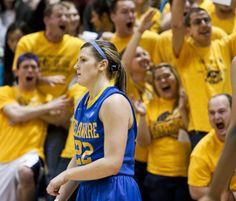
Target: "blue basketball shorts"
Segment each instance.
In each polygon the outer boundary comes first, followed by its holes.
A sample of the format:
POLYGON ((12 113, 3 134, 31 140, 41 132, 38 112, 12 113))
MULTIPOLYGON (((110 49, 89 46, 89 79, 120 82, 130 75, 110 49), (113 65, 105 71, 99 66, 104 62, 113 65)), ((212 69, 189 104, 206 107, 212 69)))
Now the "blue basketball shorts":
POLYGON ((135 181, 133 177, 129 176, 121 175, 116 175, 118 176, 113 176, 102 179, 91 181, 82 182, 80 185, 76 201, 142 201, 138 186, 135 181))

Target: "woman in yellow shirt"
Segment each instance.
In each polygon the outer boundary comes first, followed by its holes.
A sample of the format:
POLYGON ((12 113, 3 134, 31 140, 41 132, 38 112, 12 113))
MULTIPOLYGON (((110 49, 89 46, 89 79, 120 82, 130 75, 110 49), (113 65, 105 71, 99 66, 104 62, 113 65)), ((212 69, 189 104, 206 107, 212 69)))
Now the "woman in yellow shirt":
POLYGON ((144 184, 147 188, 150 201, 173 201, 177 200, 186 201, 191 199, 188 189, 187 180, 187 169, 189 161, 190 148, 190 144, 187 133, 185 131, 188 124, 188 119, 187 98, 181 87, 180 79, 172 66, 166 63, 162 63, 154 67, 153 72, 153 86, 157 96, 151 101, 145 107, 143 103, 135 102, 136 109, 140 114, 138 141, 139 144, 148 148, 147 171, 148 173, 145 179, 144 184))

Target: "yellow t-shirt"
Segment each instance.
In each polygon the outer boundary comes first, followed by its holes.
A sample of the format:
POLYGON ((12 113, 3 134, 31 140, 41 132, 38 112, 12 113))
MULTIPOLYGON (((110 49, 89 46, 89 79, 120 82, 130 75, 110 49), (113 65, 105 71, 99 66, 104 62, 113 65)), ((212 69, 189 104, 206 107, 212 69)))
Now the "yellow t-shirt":
MULTIPOLYGON (((74 155, 74 140, 73 136, 74 134, 73 125, 72 123, 70 124, 69 133, 66 142, 65 146, 61 154, 61 157, 66 158, 72 158, 74 155)), ((76 108, 78 100, 87 90, 86 88, 79 85, 80 84, 76 84, 72 86, 70 90, 69 88, 68 95, 68 96, 73 98, 74 102, 74 105, 76 108)))
POLYGON ((236 35, 231 35, 219 40, 212 41, 211 46, 203 48, 196 47, 190 42, 185 42, 182 48, 181 53, 177 61, 177 69, 182 81, 184 87, 188 96, 189 105, 190 111, 190 115, 189 130, 195 130, 209 132, 211 128, 208 119, 208 114, 207 107, 209 99, 214 95, 220 93, 227 93, 231 94, 230 71, 231 60, 236 53, 236 35))
POLYGON ((189 159, 190 151, 190 143, 185 142, 181 142, 177 140, 177 136, 180 129, 184 127, 183 121, 179 113, 173 113, 173 109, 175 102, 174 100, 168 100, 160 98, 154 98, 147 106, 147 119, 150 130, 152 137, 152 141, 150 145, 148 150, 148 154, 147 169, 149 173, 165 176, 187 176, 187 171, 189 159))
POLYGON ((155 13, 151 20, 153 23, 152 27, 149 30, 154 32, 157 33, 160 31, 160 27, 161 15, 160 11, 157 9, 152 7, 148 7, 148 8, 145 12, 141 14, 141 13, 136 12, 136 21, 138 24, 141 23, 142 20, 146 14, 152 10, 155 13))
MULTIPOLYGON (((155 53, 155 45, 157 44, 159 36, 158 34, 148 30, 143 33, 141 38, 140 41, 139 46, 140 46, 146 50, 150 55, 151 59, 153 60, 155 53)), ((124 38, 120 38, 115 34, 114 34, 110 41, 110 42, 114 43, 119 52, 121 52, 125 49, 129 42, 132 36, 132 35, 129 36, 124 38)))
MULTIPOLYGON (((128 76, 127 89, 127 95, 130 99, 134 99, 138 101, 143 101, 147 103, 149 101, 153 98, 153 93, 154 95, 153 89, 151 85, 147 83, 142 84, 140 83, 138 84, 134 83, 134 82, 130 76, 128 76)), ((142 147, 137 143, 136 142, 135 155, 135 160, 143 162, 146 162, 147 160, 147 148, 142 147)), ((139 121, 139 115, 140 114, 136 113, 136 119, 138 123, 139 121)))
POLYGON ((227 33, 222 29, 216 26, 212 26, 212 28, 211 41, 213 41, 218 39, 222 39, 222 38, 227 36, 227 33))
MULTIPOLYGON (((192 186, 200 186, 198 187, 208 186, 211 182, 217 163, 223 149, 224 143, 219 140, 215 132, 215 130, 211 130, 197 145, 194 149, 191 155, 190 163, 188 173, 188 184, 192 186)), ((231 182, 230 189, 235 191, 236 189, 236 175, 235 173, 231 180, 231 182)))
POLYGON ((3 163, 9 162, 14 160, 28 152, 33 150, 37 151, 40 157, 44 159, 44 153, 43 148, 46 135, 46 124, 42 120, 38 119, 33 119, 23 123, 19 123, 14 125, 11 125, 7 116, 3 112, 4 106, 17 102, 21 105, 34 106, 44 103, 46 98, 42 95, 36 91, 32 92, 27 92, 21 91, 16 87, 12 87, 6 86, 0 88, 0 120, 1 118, 0 127, 0 162, 3 163))
POLYGON ((153 62, 156 64, 158 64, 162 62, 168 63, 174 66, 175 64, 175 57, 173 52, 172 43, 172 32, 171 30, 167 30, 167 31, 162 32, 159 37, 158 42, 156 45, 155 49, 155 53, 153 58, 153 62), (166 48, 163 48, 164 47, 166 48))
MULTIPOLYGON (((174 66, 176 65, 175 57, 173 52, 172 43, 172 31, 170 30, 169 30, 162 32, 159 36, 158 43, 156 44, 154 57, 153 58, 153 62, 156 64, 158 64, 162 62, 168 63, 174 66), (162 48, 165 47, 164 49, 162 48)), ((221 39, 227 35, 222 29, 213 26, 212 29, 212 34, 211 38, 212 42, 214 40, 221 39)), ((190 41, 192 41, 191 37, 186 37, 185 40, 190 41)))
POLYGON ((42 93, 47 94, 49 93, 53 95, 53 97, 57 97, 66 93, 68 88, 68 86, 73 77, 75 73, 74 66, 80 50, 80 48, 84 42, 77 38, 65 34, 61 42, 55 43, 49 42, 45 37, 43 32, 37 32, 22 37, 19 41, 17 46, 16 53, 14 59, 13 70, 17 69, 16 68, 16 63, 17 59, 22 53, 29 52, 33 53, 39 57, 40 68, 42 76, 47 76, 60 75, 65 76, 65 84, 52 87, 45 83, 39 83, 38 88, 42 93))

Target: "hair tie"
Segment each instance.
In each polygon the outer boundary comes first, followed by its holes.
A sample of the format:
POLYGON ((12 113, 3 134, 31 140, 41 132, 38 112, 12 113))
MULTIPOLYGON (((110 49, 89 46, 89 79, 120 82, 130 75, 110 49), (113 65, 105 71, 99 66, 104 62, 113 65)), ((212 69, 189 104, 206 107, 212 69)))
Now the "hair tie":
POLYGON ((112 64, 111 66, 110 64, 110 68, 111 72, 119 71, 118 70, 118 65, 116 64, 112 64))

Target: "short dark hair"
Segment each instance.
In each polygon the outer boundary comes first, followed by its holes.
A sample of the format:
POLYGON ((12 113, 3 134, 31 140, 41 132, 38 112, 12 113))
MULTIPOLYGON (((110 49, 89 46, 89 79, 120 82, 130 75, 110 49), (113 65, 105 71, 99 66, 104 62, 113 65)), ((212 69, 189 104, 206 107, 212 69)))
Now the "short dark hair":
POLYGON ((188 13, 186 15, 184 19, 184 24, 186 27, 190 27, 190 18, 193 13, 197 13, 204 12, 208 15, 209 19, 210 17, 208 13, 205 9, 198 7, 192 7, 188 13))
POLYGON ((20 66, 20 65, 23 61, 27 60, 31 59, 29 60, 34 60, 37 64, 39 67, 39 61, 38 57, 34 54, 29 52, 25 53, 24 53, 19 56, 17 60, 17 65, 16 66, 18 70, 20 66))

